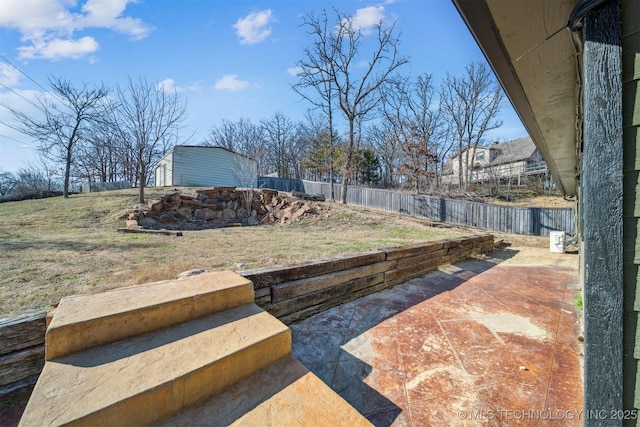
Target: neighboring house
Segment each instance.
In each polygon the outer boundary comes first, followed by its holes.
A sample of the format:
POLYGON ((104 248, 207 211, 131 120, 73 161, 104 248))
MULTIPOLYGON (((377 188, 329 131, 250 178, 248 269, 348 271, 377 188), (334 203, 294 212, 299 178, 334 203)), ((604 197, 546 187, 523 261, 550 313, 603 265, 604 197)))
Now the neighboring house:
POLYGON ((482 174, 478 177, 478 173, 483 171, 489 167, 492 159, 497 153, 492 151, 490 147, 476 147, 474 156, 473 149, 469 150, 465 146, 460 153, 454 155, 444 164, 442 173, 443 175, 442 181, 446 184, 458 184, 461 173, 464 177, 463 181, 466 182, 467 175, 469 166, 473 169, 473 176, 472 181, 477 181, 478 178, 482 178, 482 174), (462 158, 462 173, 460 166, 460 158, 462 158), (467 159, 470 165, 467 165, 467 159), (467 150, 469 152, 467 157, 467 150))
MULTIPOLYGON (((501 144, 496 142, 487 147, 477 147, 473 156, 473 149, 469 153, 469 163, 472 169, 471 183, 484 182, 491 180, 502 180, 508 178, 515 178, 519 184, 523 177, 534 175, 544 175, 548 170, 540 152, 535 145, 530 137, 524 137, 501 144)), ((443 182, 456 185, 459 181, 460 167, 459 156, 462 156, 462 169, 464 174, 468 174, 467 157, 467 148, 463 148, 461 155, 456 154, 446 162, 443 171, 443 182)))
POLYGON ((609 426, 638 425, 640 400, 640 169, 640 1, 572 0, 541 1, 537 0, 452 0, 492 67, 532 138, 545 159, 558 188, 567 197, 576 198, 578 206, 578 239, 580 247, 580 278, 584 296, 584 410, 593 416, 580 418, 586 426, 609 426))
POLYGON ((205 146, 193 146, 179 145, 174 147, 161 158, 154 167, 154 182, 157 187, 161 186, 228 187, 253 187, 257 185, 257 162, 254 160, 221 147, 205 146))

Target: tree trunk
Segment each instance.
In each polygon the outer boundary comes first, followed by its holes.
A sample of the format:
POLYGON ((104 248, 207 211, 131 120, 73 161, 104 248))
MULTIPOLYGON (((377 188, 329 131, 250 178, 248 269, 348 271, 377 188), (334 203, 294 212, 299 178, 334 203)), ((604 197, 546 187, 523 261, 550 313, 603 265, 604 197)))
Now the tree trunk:
POLYGON ((459 168, 458 173, 458 177, 459 189, 462 190, 464 182, 464 176, 465 172, 463 168, 463 164, 462 155, 463 157, 462 149, 462 145, 460 141, 459 147, 458 164, 459 168))
POLYGON ((65 172, 63 192, 63 198, 68 198, 69 194, 70 171, 71 164, 72 158, 72 145, 70 144, 67 150, 66 157, 65 172))
POLYGON ((347 180, 346 176, 343 176, 342 188, 341 201, 342 204, 346 204, 347 188, 347 180))
POLYGON ((471 153, 471 165, 469 165, 468 171, 467 190, 469 187, 473 182, 473 175, 475 170, 475 166, 476 154, 478 144, 476 141, 473 146, 471 153))
POLYGON ((146 173, 145 166, 142 162, 142 159, 140 159, 140 166, 139 187, 139 203, 145 203, 144 191, 145 185, 145 179, 146 173))
POLYGON ((352 159, 354 146, 354 119, 349 119, 349 144, 347 152, 347 157, 345 167, 345 172, 343 175, 341 202, 346 205, 347 193, 347 177, 350 176, 352 159))
POLYGON ((330 175, 329 179, 330 187, 330 201, 335 203, 335 196, 333 182, 334 173, 333 150, 333 117, 331 103, 329 103, 329 114, 328 112, 329 120, 329 163, 330 175))

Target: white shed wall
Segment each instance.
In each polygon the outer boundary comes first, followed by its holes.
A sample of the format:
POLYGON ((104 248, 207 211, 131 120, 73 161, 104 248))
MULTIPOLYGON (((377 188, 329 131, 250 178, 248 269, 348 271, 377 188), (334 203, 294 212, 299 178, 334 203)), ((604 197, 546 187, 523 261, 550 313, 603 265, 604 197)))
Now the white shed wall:
POLYGON ((176 146, 173 150, 173 164, 171 170, 172 180, 170 185, 181 186, 232 186, 241 187, 250 184, 239 177, 238 165, 250 163, 255 171, 258 165, 255 161, 221 148, 211 147, 198 147, 176 146))
POLYGON ((172 178, 173 164, 172 160, 173 154, 173 150, 171 150, 166 154, 161 159, 156 165, 154 171, 154 185, 158 187, 163 186, 167 186, 176 185, 172 183, 172 178))

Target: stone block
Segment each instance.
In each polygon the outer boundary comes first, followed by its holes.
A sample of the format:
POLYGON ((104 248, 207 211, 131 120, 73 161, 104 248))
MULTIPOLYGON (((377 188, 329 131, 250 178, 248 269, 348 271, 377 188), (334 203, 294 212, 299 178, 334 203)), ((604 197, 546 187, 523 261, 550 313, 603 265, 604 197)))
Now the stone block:
POLYGON ((196 209, 194 212, 193 217, 198 220, 202 220, 206 221, 217 218, 217 212, 208 208, 203 208, 205 209, 196 209))
POLYGON ((162 200, 154 199, 156 200, 150 200, 148 203, 149 209, 154 212, 159 212, 163 210, 164 206, 164 204, 162 200))
POLYGON ((236 218, 236 213, 234 209, 229 208, 225 208, 222 212, 223 212, 223 216, 221 216, 225 219, 232 219, 236 218))

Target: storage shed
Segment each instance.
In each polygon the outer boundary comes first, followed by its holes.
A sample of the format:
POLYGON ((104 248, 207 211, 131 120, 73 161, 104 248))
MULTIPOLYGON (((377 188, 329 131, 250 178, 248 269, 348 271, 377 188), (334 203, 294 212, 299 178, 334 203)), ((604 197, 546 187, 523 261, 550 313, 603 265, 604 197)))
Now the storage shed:
POLYGON ((154 180, 155 186, 183 186, 206 187, 222 186, 229 187, 251 187, 257 185, 257 161, 218 146, 197 146, 177 145, 164 155, 154 167, 154 180))

